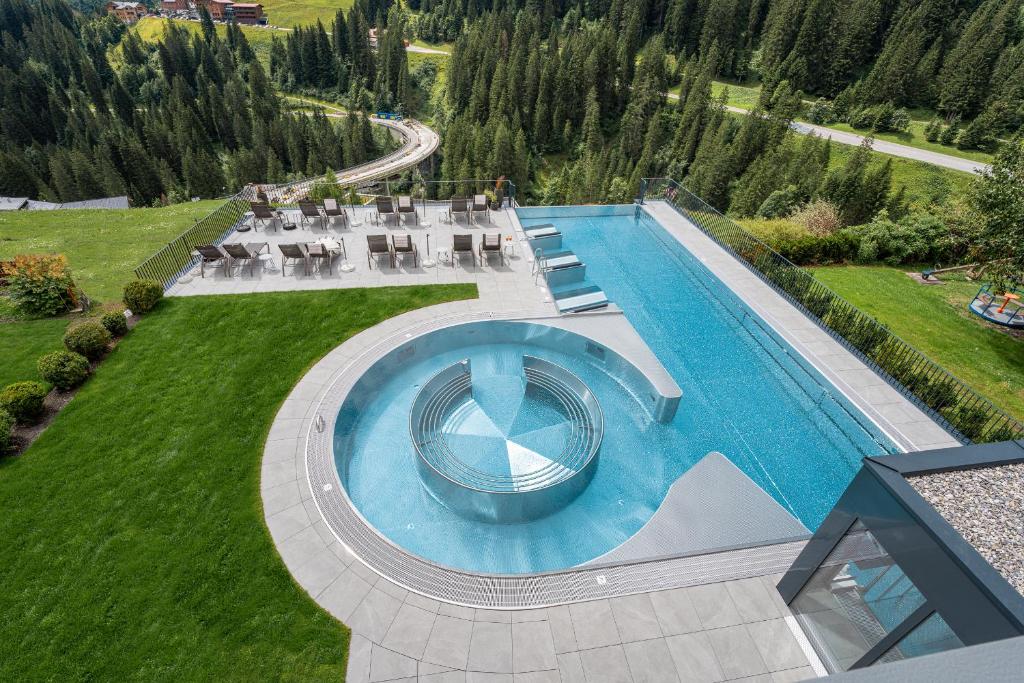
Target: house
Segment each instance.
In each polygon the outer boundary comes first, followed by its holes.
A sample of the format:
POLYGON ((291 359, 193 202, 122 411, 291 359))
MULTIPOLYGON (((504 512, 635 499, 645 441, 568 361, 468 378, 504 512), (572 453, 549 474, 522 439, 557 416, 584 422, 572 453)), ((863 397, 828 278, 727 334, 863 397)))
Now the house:
POLYGON ((183 11, 189 9, 189 5, 188 0, 161 0, 160 6, 162 11, 166 12, 183 11))
POLYGON ((125 209, 130 208, 128 196, 118 196, 62 203, 32 200, 25 197, 0 197, 0 211, 12 211, 23 210, 28 211, 70 209, 125 209))
POLYGON ((235 3, 232 8, 234 20, 238 23, 243 24, 256 24, 265 23, 263 19, 263 9, 261 4, 257 3, 235 3))
POLYGON ((111 0, 106 6, 107 13, 115 16, 121 21, 125 23, 134 23, 147 14, 147 10, 146 6, 138 2, 124 2, 111 0))

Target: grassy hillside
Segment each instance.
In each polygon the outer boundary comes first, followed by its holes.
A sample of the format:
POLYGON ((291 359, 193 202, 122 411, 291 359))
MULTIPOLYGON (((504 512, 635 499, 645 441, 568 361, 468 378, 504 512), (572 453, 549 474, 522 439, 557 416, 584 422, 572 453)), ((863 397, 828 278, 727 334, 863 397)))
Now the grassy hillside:
POLYGON ((26 253, 62 253, 67 255, 74 279, 91 298, 103 301, 119 300, 124 283, 134 278, 133 269, 179 234, 223 203, 217 199, 158 208, 0 212, 0 259, 26 253))
MULTIPOLYGON (((198 22, 154 17, 145 17, 136 23, 131 30, 135 31, 144 42, 156 42, 166 33, 168 23, 173 22, 196 34, 200 33, 200 26, 198 22)), ((269 65, 270 45, 273 36, 283 33, 273 28, 241 25, 241 28, 255 53, 265 67, 269 65)), ((218 24, 216 28, 219 35, 226 35, 227 27, 223 24, 218 24)), ((114 58, 116 61, 116 50, 114 58)))
POLYGON ((315 23, 318 19, 326 26, 332 21, 338 9, 348 10, 353 4, 353 0, 264 0, 262 3, 270 25, 281 27, 290 28, 296 25, 307 25, 315 23))

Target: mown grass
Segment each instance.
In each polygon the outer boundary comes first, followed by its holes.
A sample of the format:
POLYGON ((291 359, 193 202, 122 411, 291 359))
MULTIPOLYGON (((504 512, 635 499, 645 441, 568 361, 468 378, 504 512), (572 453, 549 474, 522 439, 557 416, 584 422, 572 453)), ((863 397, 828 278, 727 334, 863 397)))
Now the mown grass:
MULTIPOLYGON (((144 42, 154 43, 162 39, 166 32, 168 23, 172 22, 187 29, 191 33, 196 34, 200 33, 200 22, 156 17, 143 17, 132 28, 144 42)), ((269 27, 239 25, 242 30, 254 52, 265 68, 269 67, 271 40, 276 34, 280 40, 288 34, 269 27)), ((216 30, 221 37, 226 36, 227 26, 221 23, 216 25, 216 30)), ((116 48, 113 54, 116 62, 117 54, 116 48)))
POLYGON ((36 364, 39 357, 46 353, 63 348, 62 338, 69 321, 65 318, 52 319, 0 321, 0 380, 0 388, 13 382, 30 380, 40 381, 36 364))
POLYGON ((353 334, 398 313, 439 302, 476 296, 472 284, 168 299, 123 340, 37 442, 21 456, 0 460, 0 586, 0 680, 343 680, 349 632, 321 609, 292 581, 264 526, 259 488, 261 452, 273 417, 292 386, 318 358, 353 334))
POLYGON ((0 216, 0 260, 27 253, 59 253, 67 255, 75 282, 94 300, 109 302, 119 300, 124 285, 134 278, 133 269, 179 234, 223 203, 217 199, 173 205, 159 208, 34 211, 3 212, 0 216))
POLYGON ((353 0, 266 0, 263 4, 270 25, 286 28, 313 24, 319 19, 327 28, 334 17, 338 9, 347 10, 354 4, 353 0))
POLYGON ((949 146, 930 142, 925 138, 924 130, 927 125, 927 121, 912 121, 907 132, 900 133, 884 132, 872 132, 868 130, 856 129, 845 123, 831 123, 827 127, 835 130, 849 132, 864 136, 873 135, 876 139, 883 140, 933 152, 985 163, 991 163, 994 155, 977 150, 961 150, 954 146, 949 146))
POLYGON ((880 266, 836 266, 812 269, 815 276, 842 296, 889 327, 894 332, 1018 419, 1024 419, 1024 340, 986 323, 969 313, 967 305, 979 288, 978 283, 968 282, 962 276, 950 275, 944 277, 945 285, 925 286, 914 281, 903 272, 914 270, 909 266, 895 268, 880 266))

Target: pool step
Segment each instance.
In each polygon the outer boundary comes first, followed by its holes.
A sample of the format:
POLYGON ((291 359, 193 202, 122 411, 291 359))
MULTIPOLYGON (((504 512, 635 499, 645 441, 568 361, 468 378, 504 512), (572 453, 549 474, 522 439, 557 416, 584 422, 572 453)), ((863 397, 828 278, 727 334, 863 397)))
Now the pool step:
POLYGON ((597 289, 597 291, 565 298, 556 298, 555 303, 560 313, 570 313, 587 311, 605 307, 610 303, 607 297, 603 291, 597 289))
POLYGON ((580 264, 566 267, 546 272, 546 277, 547 283, 553 294, 558 297, 556 290, 568 287, 573 288, 578 287, 581 282, 585 279, 586 273, 586 265, 581 263, 580 264))
POLYGON ((560 232, 550 224, 545 225, 537 226, 525 231, 526 236, 530 243, 531 250, 542 249, 546 251, 562 249, 562 236, 560 232))
POLYGON ((578 266, 582 266, 581 262, 575 254, 571 252, 567 252, 551 256, 545 256, 543 262, 545 271, 551 271, 578 266))

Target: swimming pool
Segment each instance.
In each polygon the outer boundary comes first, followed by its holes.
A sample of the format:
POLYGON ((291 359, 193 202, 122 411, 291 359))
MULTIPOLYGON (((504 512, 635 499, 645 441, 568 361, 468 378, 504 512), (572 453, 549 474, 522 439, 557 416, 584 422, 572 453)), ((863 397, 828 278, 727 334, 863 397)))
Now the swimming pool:
POLYGON ((710 451, 721 452, 811 530, 816 528, 853 476, 862 457, 896 450, 883 434, 789 348, 654 220, 630 207, 520 208, 523 227, 552 222, 587 267, 587 276, 617 304, 682 390, 683 397, 672 419, 661 423, 645 400, 643 381, 628 364, 599 362, 578 347, 541 326, 491 321, 440 330, 392 351, 355 385, 339 412, 334 438, 336 466, 349 498, 363 517, 388 539, 412 553, 449 567, 480 572, 527 573, 560 569, 587 562, 622 544, 653 516, 672 483, 710 451), (567 429, 558 407, 528 400, 524 356, 534 357, 562 368, 597 398, 604 420, 599 456, 583 487, 539 515, 497 519, 467 511, 422 482, 422 459, 410 434, 410 417, 422 388, 443 372, 458 374, 464 360, 473 371, 477 397, 453 392, 453 408, 434 421, 450 444, 480 455, 471 463, 476 477, 504 477, 516 467, 552 467, 529 455, 515 463, 520 447, 556 463, 567 429))

